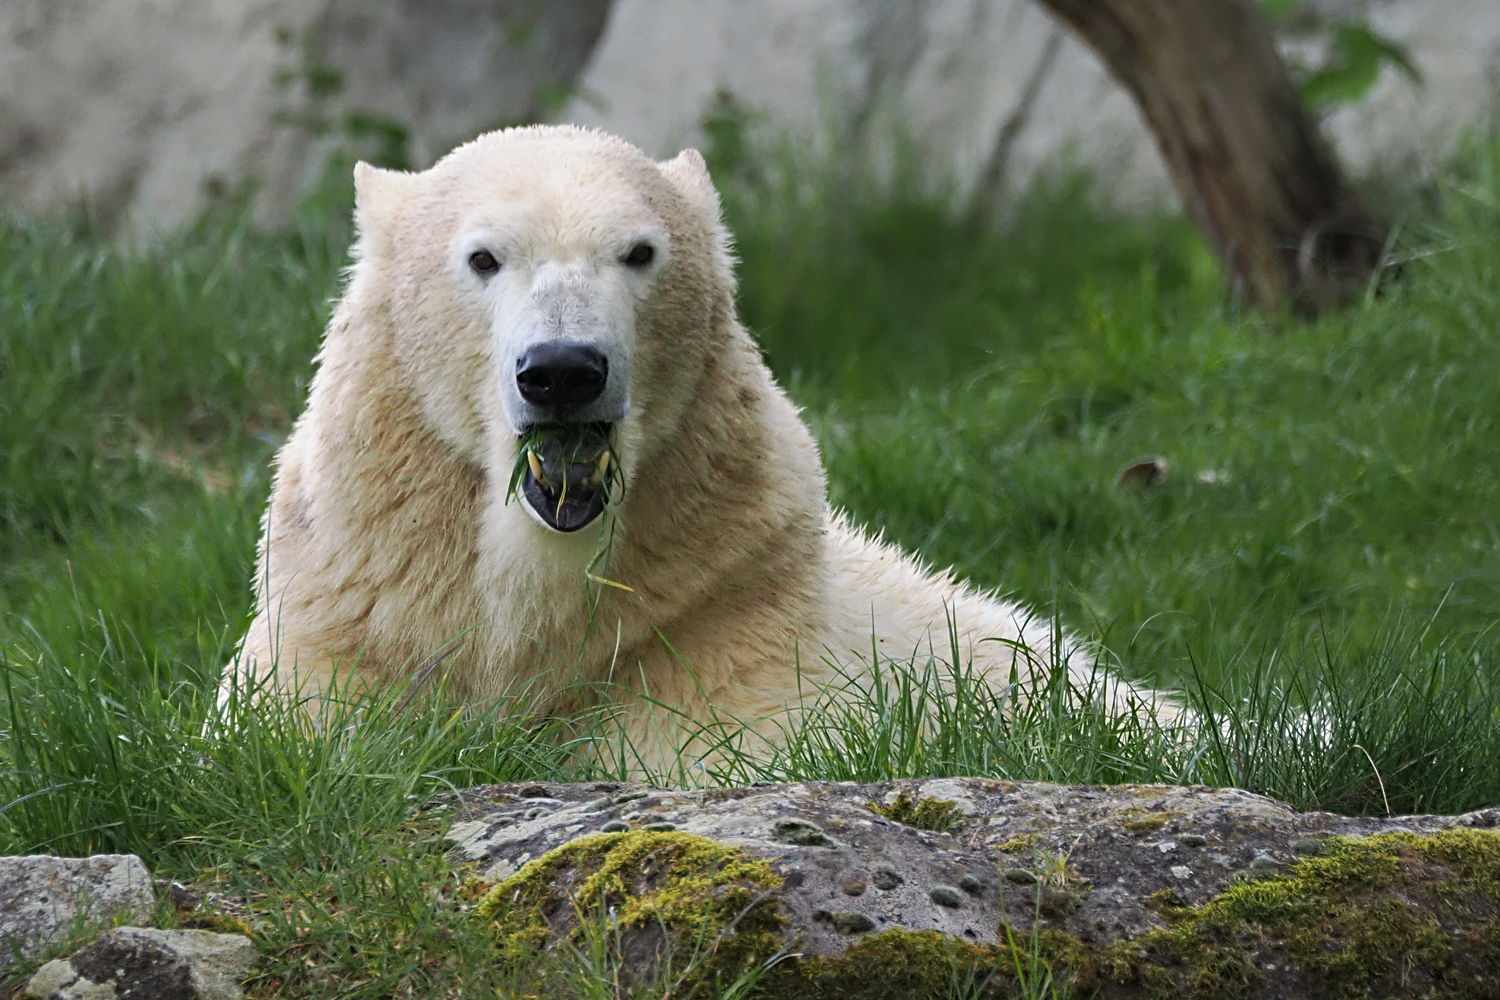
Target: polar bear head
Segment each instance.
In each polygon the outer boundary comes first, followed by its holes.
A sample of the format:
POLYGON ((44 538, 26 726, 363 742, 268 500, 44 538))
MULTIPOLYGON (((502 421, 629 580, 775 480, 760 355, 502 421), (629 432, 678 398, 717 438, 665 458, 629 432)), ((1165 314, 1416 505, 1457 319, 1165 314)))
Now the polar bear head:
POLYGON ((628 494, 630 477, 682 420, 700 374, 732 324, 732 269, 717 198, 701 155, 691 150, 659 164, 618 138, 573 127, 526 127, 489 133, 455 150, 427 171, 407 174, 359 164, 355 171, 357 240, 349 298, 381 318, 391 360, 434 434, 500 481, 512 481, 523 508, 548 531, 570 533, 595 521, 614 494, 628 494))

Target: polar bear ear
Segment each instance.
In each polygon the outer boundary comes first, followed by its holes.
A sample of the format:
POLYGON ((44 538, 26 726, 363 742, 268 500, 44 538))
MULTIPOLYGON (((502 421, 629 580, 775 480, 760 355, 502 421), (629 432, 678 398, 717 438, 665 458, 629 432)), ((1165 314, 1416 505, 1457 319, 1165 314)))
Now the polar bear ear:
POLYGON ((720 216, 720 201, 702 154, 695 149, 689 147, 672 159, 658 163, 658 168, 691 205, 716 222, 720 216))
POLYGON ((401 206, 407 201, 415 186, 416 175, 400 171, 377 168, 361 160, 354 167, 355 199, 355 219, 360 238, 368 250, 382 251, 386 248, 401 206))

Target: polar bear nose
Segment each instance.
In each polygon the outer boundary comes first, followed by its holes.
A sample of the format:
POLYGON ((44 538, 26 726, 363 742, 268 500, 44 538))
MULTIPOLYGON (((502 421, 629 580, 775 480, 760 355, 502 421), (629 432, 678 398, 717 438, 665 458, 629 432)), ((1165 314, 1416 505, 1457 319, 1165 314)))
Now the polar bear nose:
POLYGON ((561 343, 543 343, 529 348, 517 362, 516 382, 521 395, 525 401, 535 406, 562 409, 584 406, 597 400, 605 390, 608 373, 607 358, 600 352, 584 345, 561 343))

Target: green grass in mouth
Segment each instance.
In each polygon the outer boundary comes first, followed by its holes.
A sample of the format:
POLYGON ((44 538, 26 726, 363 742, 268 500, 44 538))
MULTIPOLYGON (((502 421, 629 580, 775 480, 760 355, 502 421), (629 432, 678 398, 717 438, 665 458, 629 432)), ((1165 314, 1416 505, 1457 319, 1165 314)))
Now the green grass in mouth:
MULTIPOLYGON (((624 486, 623 469, 613 446, 611 430, 604 424, 568 424, 564 425, 538 425, 528 429, 518 437, 516 455, 506 493, 506 503, 516 497, 528 469, 545 488, 553 490, 555 485, 542 476, 541 456, 548 445, 555 444, 561 467, 565 469, 577 464, 579 456, 593 451, 601 436, 605 442, 598 458, 594 460, 596 471, 589 483, 596 484, 603 490, 606 507, 620 498, 624 486)), ((559 507, 565 498, 569 484, 565 475, 557 491, 559 507)))

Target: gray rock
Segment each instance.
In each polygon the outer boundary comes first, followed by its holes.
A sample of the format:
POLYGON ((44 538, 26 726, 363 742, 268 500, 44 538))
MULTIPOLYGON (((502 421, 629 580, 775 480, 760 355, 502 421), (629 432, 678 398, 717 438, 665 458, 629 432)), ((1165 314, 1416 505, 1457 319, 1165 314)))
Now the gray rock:
POLYGON ((370 3, 359 0, 236 0, 226 3, 160 3, 150 0, 5 0, 0 6, 0 187, 4 203, 30 211, 53 211, 83 194, 99 222, 146 232, 179 226, 215 198, 256 182, 255 210, 262 223, 286 224, 302 194, 340 147, 366 158, 401 154, 420 168, 483 130, 548 115, 558 94, 571 87, 604 29, 609 0, 428 0, 420 4, 370 3), (388 150, 339 125, 357 117, 376 126, 388 150))
MULTIPOLYGON (((801 961, 859 994, 859 973, 889 931, 936 932, 973 949, 969 955, 1001 955, 1006 933, 1041 931, 1074 943, 1071 956, 1094 955, 1077 968, 1083 993, 1142 998, 1170 983, 1186 991, 1199 961, 1249 969, 1245 997, 1284 998, 1329 993, 1326 973, 1282 948, 1283 933, 1253 923, 1214 936, 1224 955, 1184 945, 1193 915, 1245 879, 1286 879, 1332 850, 1384 850, 1408 858, 1399 884, 1360 887, 1362 901, 1385 893, 1402 907, 1431 911, 1458 956, 1472 937, 1489 933, 1473 922, 1500 905, 1481 878, 1464 873, 1478 856, 1500 858, 1500 831, 1471 842, 1432 841, 1438 862, 1422 862, 1423 839, 1500 827, 1500 811, 1377 819, 1302 812, 1242 790, 1163 786, 1079 787, 976 779, 946 779, 938 782, 818 783, 697 791, 634 787, 635 837, 702 837, 766 862, 781 883, 749 890, 747 913, 769 898, 781 946, 801 955, 776 974, 792 976, 801 961), (942 833, 905 826, 871 810, 903 793, 918 801, 935 785, 961 803, 956 826, 942 833), (668 824, 675 831, 655 834, 641 828, 668 824), (1465 898, 1442 910, 1454 890, 1465 898)), ((603 830, 610 813, 589 811, 597 794, 584 786, 548 785, 545 794, 558 802, 531 819, 518 814, 512 785, 468 790, 449 800, 456 814, 448 832, 458 855, 478 863, 480 878, 497 883, 514 875, 524 864, 603 830)), ((1421 954, 1404 955, 1395 941, 1389 975, 1431 985, 1421 954)), ((581 871, 571 862, 549 868, 551 899, 581 871)), ((1377 961, 1365 970, 1371 995, 1387 995, 1386 967, 1377 961)), ((1480 957, 1460 962, 1477 976, 1500 971, 1500 960, 1480 957)), ((496 889, 497 897, 514 898, 531 884, 522 880, 496 889)), ((1313 932, 1338 935, 1348 922, 1332 921, 1313 932)), ((1323 953, 1340 953, 1342 939, 1330 941, 1323 953)))
POLYGON ((195 930, 158 930, 134 927, 120 927, 109 931, 68 958, 47 963, 27 983, 23 995, 33 1000, 238 1000, 243 994, 240 983, 252 972, 258 953, 248 937, 195 930))
POLYGON ((97 855, 87 858, 61 858, 45 855, 0 857, 0 970, 11 964, 16 950, 24 957, 34 956, 47 946, 59 931, 77 920, 100 921, 121 917, 140 920, 145 918, 155 902, 150 875, 142 861, 134 855, 97 855))

